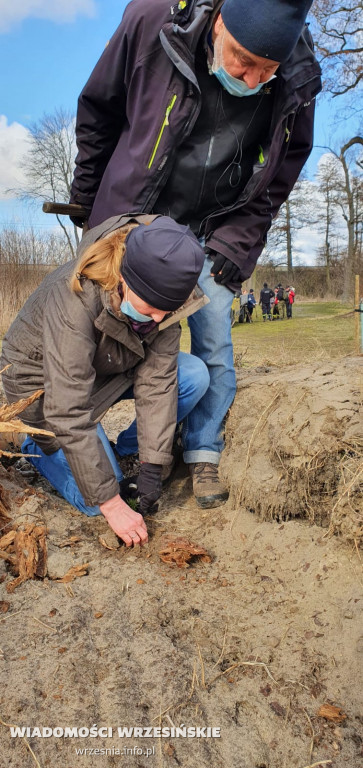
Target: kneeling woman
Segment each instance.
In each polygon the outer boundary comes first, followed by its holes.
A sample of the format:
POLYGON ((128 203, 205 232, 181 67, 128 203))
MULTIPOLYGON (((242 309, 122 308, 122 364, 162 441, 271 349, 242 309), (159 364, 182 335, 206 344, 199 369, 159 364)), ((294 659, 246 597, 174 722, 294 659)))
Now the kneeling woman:
POLYGON ((209 377, 204 363, 197 358, 179 352, 180 329, 179 318, 199 308, 204 298, 190 299, 204 262, 204 251, 190 230, 163 216, 118 216, 89 231, 82 240, 78 262, 66 263, 47 276, 23 307, 4 338, 0 367, 11 364, 3 375, 4 389, 9 403, 27 397, 40 388, 45 393, 22 413, 22 418, 28 425, 54 431, 55 438, 36 435, 35 441, 28 437, 22 447, 32 463, 70 503, 88 515, 103 514, 114 531, 129 546, 147 541, 147 531, 143 516, 129 507, 119 494, 119 485, 122 475, 99 419, 116 402, 125 397, 135 397, 138 443, 141 466, 138 484, 141 511, 144 515, 161 495, 161 467, 170 463, 176 421, 185 418, 207 389, 209 377))

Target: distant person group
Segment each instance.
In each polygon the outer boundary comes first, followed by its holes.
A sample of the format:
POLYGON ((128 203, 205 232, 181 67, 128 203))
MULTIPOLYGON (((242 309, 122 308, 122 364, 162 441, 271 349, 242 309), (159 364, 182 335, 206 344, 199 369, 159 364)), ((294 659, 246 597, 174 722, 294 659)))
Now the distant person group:
MULTIPOLYGON (((284 319, 285 315, 288 319, 292 318, 292 308, 295 298, 295 288, 291 285, 284 288, 280 282, 273 290, 265 281, 260 292, 260 297, 259 304, 262 309, 262 318, 264 322, 268 320, 271 321, 279 319, 284 319)), ((239 323, 251 323, 253 318, 253 313, 257 303, 256 299, 254 295, 254 291, 251 287, 248 293, 247 288, 241 292, 240 299, 239 323)))

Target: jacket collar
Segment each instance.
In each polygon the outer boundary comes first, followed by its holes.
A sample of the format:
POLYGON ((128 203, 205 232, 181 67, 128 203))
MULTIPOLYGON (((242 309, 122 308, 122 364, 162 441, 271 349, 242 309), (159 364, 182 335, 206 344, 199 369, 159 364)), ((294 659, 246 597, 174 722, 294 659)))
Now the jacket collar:
MULTIPOLYGON (((100 289, 100 296, 103 308, 101 312, 95 321, 95 326, 103 332, 128 346, 131 346, 126 339, 129 335, 135 338, 137 349, 141 342, 138 336, 133 330, 129 318, 120 311, 121 298, 117 290, 110 292, 100 289)), ((147 334, 148 339, 154 338, 156 334, 173 324, 178 323, 209 303, 209 299, 203 292, 198 284, 193 291, 182 307, 166 316, 158 325, 147 334)), ((135 345, 133 343, 130 348, 135 349, 135 345)))

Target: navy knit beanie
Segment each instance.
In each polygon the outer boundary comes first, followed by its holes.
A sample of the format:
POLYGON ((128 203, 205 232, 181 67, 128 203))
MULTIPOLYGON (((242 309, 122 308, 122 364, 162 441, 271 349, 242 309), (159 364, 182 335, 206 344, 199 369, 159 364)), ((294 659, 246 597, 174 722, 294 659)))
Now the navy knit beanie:
POLYGON ((282 63, 287 60, 294 48, 304 27, 306 17, 312 4, 312 0, 225 0, 221 9, 221 15, 226 28, 239 44, 255 55, 282 63))
POLYGON ((172 312, 182 306, 195 287, 205 260, 205 252, 188 226, 179 225, 168 216, 159 216, 150 225, 140 225, 131 231, 126 240, 126 249, 121 265, 121 273, 129 288, 143 300, 156 309, 172 312))

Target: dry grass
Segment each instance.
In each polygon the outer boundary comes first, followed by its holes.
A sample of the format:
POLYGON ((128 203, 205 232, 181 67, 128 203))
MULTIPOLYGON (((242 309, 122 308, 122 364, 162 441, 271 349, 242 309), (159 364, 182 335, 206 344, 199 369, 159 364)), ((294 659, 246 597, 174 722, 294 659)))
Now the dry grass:
MULTIPOLYGON (((351 313, 351 307, 334 302, 319 303, 315 302, 294 305, 293 309, 294 317, 290 320, 285 319, 271 322, 262 322, 261 308, 257 308, 257 316, 251 324, 235 324, 232 330, 232 338, 234 346, 236 368, 264 365, 284 366, 319 360, 328 360, 354 353, 354 313, 351 313)), ((190 351, 190 337, 186 322, 184 322, 181 345, 182 351, 190 351)))

